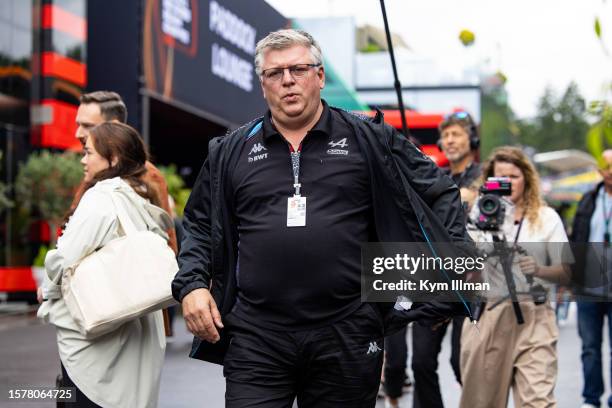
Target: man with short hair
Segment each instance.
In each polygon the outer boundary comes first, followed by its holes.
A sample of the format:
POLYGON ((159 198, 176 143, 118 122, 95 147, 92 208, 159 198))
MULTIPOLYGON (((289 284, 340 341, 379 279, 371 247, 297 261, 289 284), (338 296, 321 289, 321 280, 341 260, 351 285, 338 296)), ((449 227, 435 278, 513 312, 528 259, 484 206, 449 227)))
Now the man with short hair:
POLYGON ((480 177, 481 171, 480 165, 474 161, 474 156, 479 146, 480 142, 477 126, 471 116, 466 111, 459 111, 446 116, 439 126, 440 139, 438 145, 449 161, 449 166, 446 171, 460 188, 468 187, 475 180, 480 177))
POLYGON ((108 91, 96 91, 87 94, 83 94, 80 99, 80 104, 77 111, 76 122, 77 125, 76 136, 79 141, 84 144, 88 131, 96 125, 105 122, 116 122, 127 123, 127 109, 120 95, 114 92, 108 91))
MULTIPOLYGON (((439 126, 440 138, 437 145, 449 161, 449 166, 443 170, 458 186, 463 197, 474 182, 481 174, 481 166, 474 161, 474 156, 479 144, 476 124, 467 112, 459 111, 446 116, 439 126)), ((438 358, 449 322, 447 322, 434 329, 424 325, 414 325, 412 331, 413 348, 412 367, 414 378, 414 384, 413 407, 418 408, 443 408, 443 404, 437 371, 438 367, 438 358)), ((459 363, 461 330, 464 318, 459 316, 452 319, 451 357, 450 362, 457 381, 461 384, 460 367, 459 363)))
MULTIPOLYGON (((296 397, 299 407, 374 407, 381 372, 385 327, 394 307, 361 302, 360 267, 362 242, 424 241, 424 230, 436 241, 466 240, 458 189, 436 166, 404 137, 383 122, 380 114, 374 119, 359 117, 327 105, 319 95, 326 82, 320 47, 307 32, 288 29, 270 33, 256 46, 255 67, 269 111, 263 116, 209 143, 209 155, 201 170, 184 213, 184 237, 179 258, 180 269, 173 283, 173 296, 181 302, 187 327, 195 336, 191 357, 224 364, 226 407, 289 407, 296 397), (417 214, 428 223, 420 230, 417 214)), ((423 310, 437 310, 439 315, 451 313, 450 308, 441 313, 440 305, 427 304, 405 315, 408 321, 423 310)))
MULTIPOLYGON (((127 123, 127 109, 120 95, 114 92, 108 91, 95 91, 81 96, 76 118, 77 129, 75 135, 78 140, 84 145, 90 130, 97 125, 104 122, 116 122, 127 123)), ((167 184, 162 174, 151 162, 147 161, 145 165, 147 170, 143 177, 143 181, 154 188, 163 209, 170 215, 172 214, 169 203, 167 184)), ((176 234, 174 228, 170 228, 167 232, 169 236, 169 245, 176 254, 177 251, 176 234)), ((83 192, 84 182, 79 187, 71 206, 71 210, 77 205, 83 192)))

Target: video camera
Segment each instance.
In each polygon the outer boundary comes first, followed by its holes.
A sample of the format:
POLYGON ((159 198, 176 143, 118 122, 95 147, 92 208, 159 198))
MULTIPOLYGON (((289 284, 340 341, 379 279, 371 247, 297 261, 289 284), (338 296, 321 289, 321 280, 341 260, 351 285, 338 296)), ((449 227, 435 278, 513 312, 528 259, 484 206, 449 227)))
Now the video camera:
POLYGON ((501 226, 504 222, 506 214, 506 204, 500 197, 511 195, 511 182, 509 178, 503 177, 489 177, 480 189, 481 196, 478 201, 478 209, 479 213, 474 221, 477 228, 483 231, 499 231, 501 226))

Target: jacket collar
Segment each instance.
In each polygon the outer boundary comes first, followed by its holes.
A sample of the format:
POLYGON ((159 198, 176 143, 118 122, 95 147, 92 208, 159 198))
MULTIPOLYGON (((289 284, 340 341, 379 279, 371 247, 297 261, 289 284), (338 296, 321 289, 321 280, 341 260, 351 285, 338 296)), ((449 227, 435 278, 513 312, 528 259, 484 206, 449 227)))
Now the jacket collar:
MULTIPOLYGON (((307 133, 318 133, 330 136, 333 134, 333 118, 331 110, 326 101, 322 99, 321 101, 323 105, 323 110, 319 119, 313 127, 307 133)), ((266 141, 273 136, 282 136, 272 121, 271 111, 269 109, 265 115, 264 114, 262 128, 264 141, 266 141)))

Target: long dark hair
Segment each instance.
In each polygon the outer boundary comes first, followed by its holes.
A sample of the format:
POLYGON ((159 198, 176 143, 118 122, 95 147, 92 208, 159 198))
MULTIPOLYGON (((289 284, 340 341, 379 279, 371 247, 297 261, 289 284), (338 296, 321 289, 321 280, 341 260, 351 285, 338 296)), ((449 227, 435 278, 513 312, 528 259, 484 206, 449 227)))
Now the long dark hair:
MULTIPOLYGON (((111 166, 95 174, 91 181, 85 184, 83 194, 98 182, 107 179, 119 177, 126 181, 139 195, 149 200, 154 204, 160 206, 159 199, 154 189, 141 179, 146 172, 145 164, 149 156, 141 137, 135 129, 128 125, 116 122, 104 122, 91 129, 88 136, 98 154, 109 162, 111 166), (116 159, 116 164, 112 164, 116 159)), ((64 219, 64 228, 67 221, 75 210, 71 210, 64 219)))

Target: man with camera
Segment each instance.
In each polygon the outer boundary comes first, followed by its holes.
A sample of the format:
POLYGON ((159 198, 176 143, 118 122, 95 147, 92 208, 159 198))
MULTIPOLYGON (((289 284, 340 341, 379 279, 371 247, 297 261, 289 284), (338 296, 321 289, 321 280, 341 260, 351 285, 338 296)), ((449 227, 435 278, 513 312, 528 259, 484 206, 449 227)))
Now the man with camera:
MULTIPOLYGON (((466 203, 470 194, 470 187, 480 175, 481 171, 480 165, 474 161, 474 155, 479 146, 479 138, 476 125, 472 118, 467 112, 459 111, 448 115, 439 126, 440 138, 437 145, 449 160, 449 167, 442 170, 450 176, 460 189, 464 208, 467 209, 466 203)), ((413 326, 413 350, 412 367, 415 381, 414 400, 414 407, 425 407, 430 408, 443 407, 437 372, 438 364, 438 356, 448 326, 451 322, 447 322, 441 326, 434 328, 418 324, 413 326)), ((452 345, 451 364, 457 380, 461 384, 459 361, 461 328, 465 317, 455 317, 452 321, 452 345)), ((388 350, 388 354, 392 354, 393 350, 388 350)))

